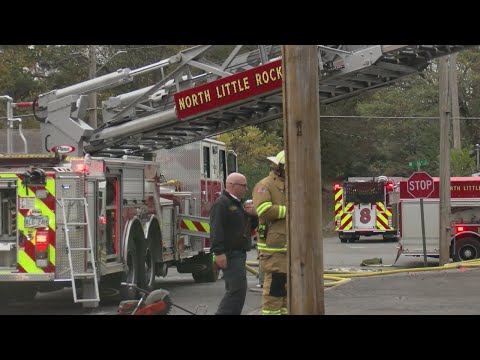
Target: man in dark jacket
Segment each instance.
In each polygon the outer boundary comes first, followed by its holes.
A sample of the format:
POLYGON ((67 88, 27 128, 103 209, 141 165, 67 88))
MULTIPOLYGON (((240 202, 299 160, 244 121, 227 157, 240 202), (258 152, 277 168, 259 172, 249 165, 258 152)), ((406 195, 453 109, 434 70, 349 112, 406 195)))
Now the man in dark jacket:
POLYGON ((258 219, 253 204, 242 205, 241 200, 248 190, 246 177, 239 173, 231 173, 226 180, 226 188, 215 202, 210 212, 210 234, 212 243, 211 250, 214 254, 217 266, 222 269, 225 282, 226 293, 220 303, 216 315, 240 315, 244 305, 247 289, 246 258, 246 251, 250 251, 251 245, 250 235, 252 230, 258 226, 258 219))

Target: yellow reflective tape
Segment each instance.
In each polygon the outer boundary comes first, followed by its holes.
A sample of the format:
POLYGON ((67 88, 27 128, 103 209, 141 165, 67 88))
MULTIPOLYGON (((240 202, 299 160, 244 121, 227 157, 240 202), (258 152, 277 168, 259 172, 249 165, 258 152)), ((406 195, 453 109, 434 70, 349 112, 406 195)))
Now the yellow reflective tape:
POLYGON ((49 244, 49 249, 48 247, 49 253, 49 260, 52 265, 55 266, 55 254, 56 256, 55 247, 51 244, 49 244))
POLYGON ((24 217, 18 210, 17 212, 17 229, 20 231, 24 232, 24 217))
POLYGON ((286 217, 286 206, 279 205, 279 214, 278 219, 282 219, 286 217))
POLYGON ((262 311, 262 315, 281 315, 281 310, 269 310, 263 309, 262 311))
POLYGON ((337 211, 337 209, 342 208, 342 204, 340 203, 335 203, 335 211, 337 211))
POLYGON ((257 246, 258 250, 264 251, 275 252, 285 252, 287 251, 287 247, 269 247, 267 244, 259 242, 258 241, 257 246))
POLYGON ((376 224, 377 229, 383 230, 387 230, 386 229, 382 224, 381 222, 377 221, 376 224))
POLYGON ((183 220, 185 224, 190 231, 198 231, 196 227, 193 223, 192 221, 188 220, 183 220))
POLYGON ((208 222, 201 222, 202 227, 203 226, 207 233, 210 233, 210 226, 208 222))
POLYGON ((16 174, 10 173, 2 173, 1 175, 0 173, 0 178, 14 178, 12 179, 18 178, 16 174))
POLYGON ((336 202, 340 201, 338 200, 343 194, 343 189, 338 190, 335 194, 335 202, 336 202))
POLYGON ((37 267, 33 259, 32 259, 26 254, 24 250, 19 250, 18 253, 18 262, 23 268, 28 273, 45 273, 42 269, 37 267))
POLYGON ((385 207, 383 203, 384 202, 377 202, 377 207, 379 207, 383 213, 385 211, 385 207))
POLYGON ((346 204, 345 209, 346 212, 352 212, 354 209, 354 203, 352 202, 350 202, 346 204))
POLYGON ((387 217, 391 217, 392 215, 392 213, 387 207, 384 212, 387 217))
POLYGON ((352 221, 348 224, 345 227, 344 225, 348 220, 352 218, 352 215, 350 214, 345 214, 345 216, 341 221, 341 227, 345 230, 351 229, 353 225, 353 221, 352 221))
POLYGON ((342 220, 341 218, 341 225, 345 224, 348 220, 352 218, 352 215, 347 213, 346 213, 344 217, 343 218, 342 220))
POLYGON ((258 217, 259 216, 260 216, 269 209, 273 205, 272 202, 264 202, 258 206, 256 210, 257 210, 258 217))
POLYGON ((55 196, 55 179, 51 177, 47 177, 46 179, 46 183, 45 188, 54 198, 55 196))

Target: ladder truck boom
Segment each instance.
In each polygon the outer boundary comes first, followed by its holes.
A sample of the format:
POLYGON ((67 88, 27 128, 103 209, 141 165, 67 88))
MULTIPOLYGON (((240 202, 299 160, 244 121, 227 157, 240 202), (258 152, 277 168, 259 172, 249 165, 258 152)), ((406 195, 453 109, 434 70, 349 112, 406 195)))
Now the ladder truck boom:
MULTIPOLYGON (((137 69, 122 69, 110 74, 62 89, 52 91, 39 97, 40 116, 44 121, 42 134, 47 152, 56 145, 69 144, 75 146, 79 156, 85 152, 120 157, 123 153, 140 155, 160 149, 175 147, 245 126, 277 119, 282 116, 282 97, 281 47, 277 45, 260 45, 256 48, 232 44, 230 53, 223 59, 211 55, 218 46, 200 45, 181 51, 177 55, 137 69), (162 70, 162 78, 156 84, 111 98, 103 102, 103 125, 97 129, 93 129, 84 122, 87 110, 86 94, 103 89, 114 88, 132 80, 132 78, 156 70, 162 70), (163 76, 163 70, 169 65, 176 67, 168 74, 163 76)), ((327 104, 353 96, 367 90, 384 86, 410 75, 423 71, 433 59, 463 50, 471 45, 318 45, 320 80, 319 87, 320 103, 327 104)))

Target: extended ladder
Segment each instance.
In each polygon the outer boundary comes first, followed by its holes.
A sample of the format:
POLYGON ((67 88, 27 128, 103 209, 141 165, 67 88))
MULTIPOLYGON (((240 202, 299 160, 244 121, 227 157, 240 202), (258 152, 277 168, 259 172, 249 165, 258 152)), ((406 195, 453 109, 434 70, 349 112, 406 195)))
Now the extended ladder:
POLYGON ((87 209, 88 204, 85 197, 82 198, 61 198, 59 201, 63 211, 64 228, 65 234, 66 245, 71 275, 73 294, 75 303, 82 302, 99 302, 99 292, 93 247, 87 209), (70 241, 70 227, 74 227, 85 227, 86 229, 88 241, 85 247, 72 247, 70 241), (91 297, 78 298, 75 280, 79 280, 81 279, 89 279, 93 280, 93 293, 91 297), (78 211, 78 217, 77 221, 69 222, 68 220, 67 211, 75 206, 76 203, 78 208, 83 207, 83 211, 78 211), (72 261, 77 258, 78 253, 84 253, 85 257, 80 258, 87 262, 80 265, 83 271, 77 273, 76 270, 79 266, 72 261))

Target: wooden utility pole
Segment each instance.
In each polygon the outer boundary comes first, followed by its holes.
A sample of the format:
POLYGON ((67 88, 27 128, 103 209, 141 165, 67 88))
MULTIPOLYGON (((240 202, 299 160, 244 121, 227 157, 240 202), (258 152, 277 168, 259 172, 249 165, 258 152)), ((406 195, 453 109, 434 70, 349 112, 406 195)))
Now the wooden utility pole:
POLYGON ((451 98, 452 112, 453 134, 453 148, 457 149, 461 149, 461 129, 460 122, 458 91, 457 68, 457 53, 453 53, 455 54, 449 55, 449 82, 451 98))
MULTIPOLYGON (((89 95, 89 108, 91 109, 89 114, 88 121, 89 125, 94 129, 97 128, 97 94, 98 93, 94 92, 89 95)), ((89 79, 95 79, 97 70, 96 63, 96 45, 89 45, 89 79)))
POLYGON ((449 91, 448 57, 443 57, 439 59, 439 97, 440 119, 440 199, 439 252, 439 262, 440 266, 448 263, 449 257, 450 223, 450 146, 449 139, 451 111, 451 107, 449 91))
POLYGON ((290 315, 324 314, 323 248, 322 227, 322 199, 320 138, 319 89, 319 70, 317 46, 290 46, 282 46, 283 74, 284 138, 287 164, 286 170, 287 228, 288 254, 288 310, 290 315))

